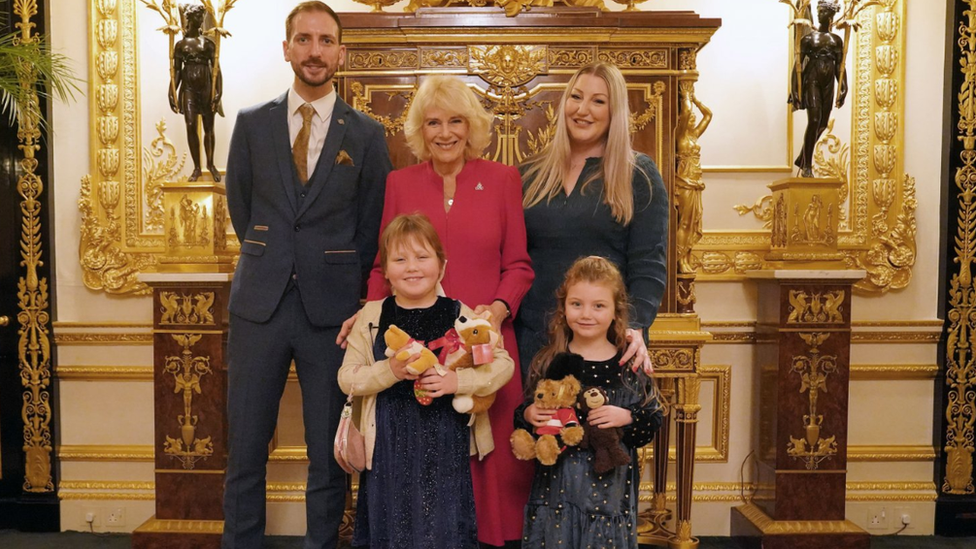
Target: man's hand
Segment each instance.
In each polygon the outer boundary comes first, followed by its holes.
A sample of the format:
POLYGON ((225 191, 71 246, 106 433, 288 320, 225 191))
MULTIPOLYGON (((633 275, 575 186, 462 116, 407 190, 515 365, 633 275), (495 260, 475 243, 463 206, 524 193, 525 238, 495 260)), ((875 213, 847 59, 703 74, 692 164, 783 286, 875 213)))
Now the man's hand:
POLYGON ((336 344, 342 349, 346 349, 348 343, 347 339, 353 325, 360 314, 358 310, 352 317, 343 322, 336 340, 336 344))

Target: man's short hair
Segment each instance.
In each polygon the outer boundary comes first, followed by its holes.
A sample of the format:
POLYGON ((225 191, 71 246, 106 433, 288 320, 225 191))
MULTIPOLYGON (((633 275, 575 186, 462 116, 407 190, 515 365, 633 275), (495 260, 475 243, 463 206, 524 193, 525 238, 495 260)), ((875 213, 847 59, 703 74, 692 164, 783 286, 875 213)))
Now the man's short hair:
POLYGON ((319 0, 308 0, 300 3, 293 8, 286 18, 286 40, 290 40, 293 33, 293 22, 295 17, 299 14, 305 12, 324 12, 330 15, 336 23, 338 30, 337 40, 341 44, 342 36, 342 24, 337 14, 330 6, 319 0))

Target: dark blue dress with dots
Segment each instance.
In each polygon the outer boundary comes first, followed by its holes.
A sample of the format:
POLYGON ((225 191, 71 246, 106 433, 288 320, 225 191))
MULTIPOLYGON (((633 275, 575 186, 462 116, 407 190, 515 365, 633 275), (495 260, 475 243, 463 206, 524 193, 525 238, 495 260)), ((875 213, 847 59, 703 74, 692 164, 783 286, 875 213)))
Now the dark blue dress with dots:
MULTIPOLYGON (((376 406, 376 438, 371 469, 361 473, 353 542, 354 547, 413 549, 478 549, 477 535, 469 457, 470 439, 467 414, 459 414, 453 409, 451 396, 436 398, 430 406, 419 405, 414 395, 413 381, 404 380, 379 393, 376 406)), ((441 337, 452 327, 460 312, 459 302, 440 296, 434 305, 426 309, 402 309, 391 298, 384 301, 377 334, 383 334, 390 324, 395 324, 419 341, 429 342, 441 337)), ((381 335, 374 341, 374 355, 377 360, 385 359, 385 344, 381 335)))
MULTIPOLYGON (((593 471, 593 452, 570 446, 560 455, 554 466, 538 465, 525 512, 522 549, 553 548, 580 549, 637 549, 637 510, 639 483, 637 449, 651 442, 664 417, 657 398, 645 399, 645 391, 650 391, 651 381, 642 373, 633 374, 627 367, 621 368, 618 355, 607 361, 586 361, 580 381, 582 386, 599 386, 607 391, 610 404, 629 409, 634 422, 624 428, 623 442, 631 454, 631 464, 617 467, 606 474, 598 475, 593 471)), ((523 416, 524 409, 533 402, 529 399, 515 411, 516 428, 532 429, 523 416)))

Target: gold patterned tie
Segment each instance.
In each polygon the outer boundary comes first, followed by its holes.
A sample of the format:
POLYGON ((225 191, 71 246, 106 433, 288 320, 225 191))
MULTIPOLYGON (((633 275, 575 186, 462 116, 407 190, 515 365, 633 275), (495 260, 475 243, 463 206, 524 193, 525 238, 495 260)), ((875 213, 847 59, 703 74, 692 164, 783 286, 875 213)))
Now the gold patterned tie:
POLYGON ((303 185, 307 183, 308 179, 308 148, 311 126, 311 120, 316 111, 309 103, 305 103, 298 108, 303 118, 303 123, 301 129, 297 135, 292 149, 293 157, 300 181, 303 185))

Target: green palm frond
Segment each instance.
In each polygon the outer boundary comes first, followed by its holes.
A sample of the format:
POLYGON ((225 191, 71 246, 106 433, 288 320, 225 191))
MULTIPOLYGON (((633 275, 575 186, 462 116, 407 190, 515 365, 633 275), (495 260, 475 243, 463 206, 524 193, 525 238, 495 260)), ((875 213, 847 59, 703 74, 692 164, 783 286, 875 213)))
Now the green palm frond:
POLYGON ((31 93, 36 93, 41 97, 49 98, 54 97, 62 101, 74 100, 75 92, 80 93, 79 80, 73 73, 69 59, 64 55, 52 52, 44 36, 35 35, 31 42, 24 44, 19 41, 20 32, 0 36, 0 114, 6 114, 12 123, 23 120, 26 113, 21 110, 27 105, 31 93), (36 73, 36 85, 32 88, 26 88, 21 85, 18 67, 28 67, 36 73))

